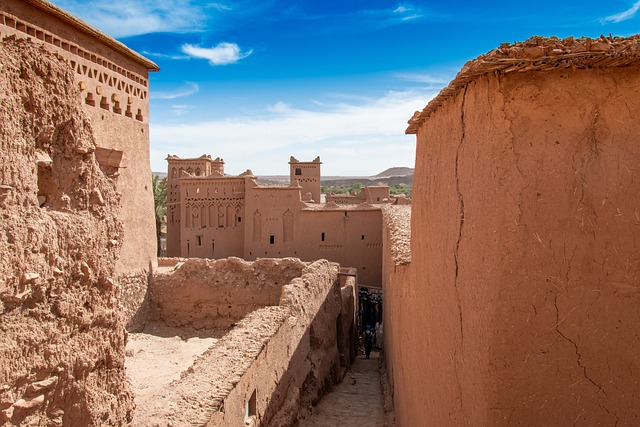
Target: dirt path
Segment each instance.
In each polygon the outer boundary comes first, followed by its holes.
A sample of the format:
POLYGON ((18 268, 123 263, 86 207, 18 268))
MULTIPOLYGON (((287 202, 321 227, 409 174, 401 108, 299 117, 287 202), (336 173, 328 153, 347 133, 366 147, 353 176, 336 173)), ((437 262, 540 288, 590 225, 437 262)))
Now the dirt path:
POLYGON ((144 414, 144 409, 147 405, 147 400, 154 400, 158 395, 162 395, 167 385, 180 378, 181 373, 189 368, 196 358, 216 343, 225 331, 193 331, 186 328, 173 328, 160 324, 150 323, 142 333, 130 333, 126 349, 126 355, 125 366, 133 387, 137 407, 136 418, 141 419, 144 414))
POLYGON ((331 392, 323 397, 319 403, 313 410, 313 416, 299 423, 299 427, 360 427, 364 426, 371 427, 385 427, 383 404, 383 397, 380 384, 378 365, 378 353, 373 352, 370 359, 365 359, 364 356, 359 355, 351 369, 345 376, 341 383, 331 392))

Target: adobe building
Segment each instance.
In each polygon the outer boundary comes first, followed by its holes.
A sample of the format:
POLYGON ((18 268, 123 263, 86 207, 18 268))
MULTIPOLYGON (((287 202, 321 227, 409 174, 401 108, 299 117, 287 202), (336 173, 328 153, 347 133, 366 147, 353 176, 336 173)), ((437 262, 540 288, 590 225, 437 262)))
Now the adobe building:
POLYGON ((149 124, 148 73, 159 69, 156 64, 60 8, 44 0, 9 0, 0 4, 0 38, 11 36, 26 39, 51 51, 65 59, 74 72, 74 83, 78 87, 84 112, 91 123, 97 146, 92 152, 104 172, 117 183, 117 189, 121 193, 123 209, 120 215, 123 222, 124 232, 120 257, 117 262, 117 269, 123 283, 128 287, 139 288, 138 293, 142 292, 152 264, 156 262, 156 250, 149 242, 155 234, 154 212, 149 153, 149 124))
POLYGON ((320 199, 320 157, 310 162, 300 162, 292 156, 289 163, 291 181, 289 185, 261 185, 249 169, 238 176, 224 175, 224 161, 219 158, 213 160, 207 154, 198 158, 184 159, 170 155, 168 160, 167 223, 167 256, 211 258, 216 259, 233 256, 251 260, 262 258, 296 257, 306 261, 325 259, 336 262, 343 266, 356 268, 362 285, 381 288, 381 239, 382 219, 380 207, 367 203, 338 205, 334 202, 322 204, 315 201, 320 199))
POLYGON ((159 69, 155 64, 45 0, 11 0, 0 2, 0 228, 0 425, 127 425, 133 418, 134 401, 124 367, 126 326, 143 302, 152 265, 156 263, 148 131, 148 72, 159 69))
POLYGON ((409 121, 407 132, 417 136, 414 204, 412 210, 410 264, 385 253, 385 348, 394 397, 395 416, 399 426, 430 425, 637 425, 640 421, 640 363, 638 261, 640 250, 640 217, 638 211, 640 145, 637 141, 640 81, 640 36, 627 38, 565 39, 534 37, 522 43, 506 44, 466 64, 453 81, 409 121))

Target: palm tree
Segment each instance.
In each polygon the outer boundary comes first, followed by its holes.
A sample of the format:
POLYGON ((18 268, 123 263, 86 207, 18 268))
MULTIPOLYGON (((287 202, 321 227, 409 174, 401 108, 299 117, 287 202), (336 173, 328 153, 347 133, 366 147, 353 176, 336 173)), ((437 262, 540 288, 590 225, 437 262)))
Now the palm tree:
POLYGON ((164 256, 164 251, 162 247, 161 234, 162 236, 162 229, 165 224, 166 212, 167 186, 166 178, 160 179, 156 174, 152 178, 152 186, 154 199, 156 231, 157 245, 157 256, 164 256))

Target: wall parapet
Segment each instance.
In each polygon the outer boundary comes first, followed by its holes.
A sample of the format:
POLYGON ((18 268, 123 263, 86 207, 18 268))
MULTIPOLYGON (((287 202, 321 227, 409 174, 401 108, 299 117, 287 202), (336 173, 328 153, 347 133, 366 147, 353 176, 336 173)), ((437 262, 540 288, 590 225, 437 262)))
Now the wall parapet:
POLYGON ((391 251, 391 256, 395 265, 405 265, 411 262, 411 205, 385 205, 382 209, 383 220, 385 228, 390 240, 389 250, 391 251))
POLYGON ((505 73, 536 71, 546 71, 567 68, 575 69, 621 67, 640 64, 640 35, 627 38, 602 36, 598 39, 569 37, 562 40, 556 37, 546 38, 535 36, 523 42, 513 44, 505 43, 499 47, 466 63, 453 80, 432 99, 422 111, 416 111, 408 122, 409 126, 406 130, 405 134, 416 134, 420 126, 449 99, 455 96, 472 81, 481 76, 492 73, 505 73))

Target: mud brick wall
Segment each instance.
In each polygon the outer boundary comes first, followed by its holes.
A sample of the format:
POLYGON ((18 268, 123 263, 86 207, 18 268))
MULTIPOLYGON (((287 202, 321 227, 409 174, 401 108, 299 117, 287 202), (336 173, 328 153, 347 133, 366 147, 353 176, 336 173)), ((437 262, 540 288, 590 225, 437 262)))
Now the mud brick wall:
MULTIPOLYGON (((183 267, 194 273, 212 274, 214 269, 221 277, 239 269, 260 276, 267 270, 271 270, 280 284, 280 296, 276 305, 256 308, 237 322, 234 327, 196 361, 182 377, 168 386, 166 393, 149 407, 139 408, 136 419, 182 426, 202 425, 219 426, 252 425, 289 426, 305 415, 305 411, 339 380, 342 374, 341 351, 348 355, 354 351, 348 328, 354 324, 343 320, 354 318, 354 283, 352 279, 341 287, 338 277, 338 265, 324 260, 311 263, 303 263, 296 259, 267 259, 248 262, 236 259, 214 261, 190 260, 173 273, 175 277, 183 267), (285 283, 280 281, 297 269, 299 274, 285 283)), ((245 284, 239 273, 237 283, 245 284)), ((183 282, 185 276, 180 276, 176 281, 183 282)))
POLYGON ((267 306, 274 306, 279 304, 283 286, 295 277, 299 277, 306 264, 296 259, 260 259, 250 263, 237 257, 218 260, 196 259, 187 260, 179 269, 165 274, 159 271, 153 278, 150 291, 151 309, 150 317, 155 320, 161 320, 171 326, 191 326, 195 328, 227 327, 241 319, 252 311, 267 306))
POLYGON ((638 206, 640 157, 638 112, 640 108, 640 70, 637 63, 638 37, 629 39, 567 40, 533 39, 518 47, 503 46, 463 68, 467 80, 437 99, 426 114, 416 115, 409 124, 418 135, 412 227, 411 295, 401 307, 406 322, 393 327, 415 331, 404 336, 402 357, 393 368, 396 415, 400 426, 419 425, 424 419, 433 425, 637 425, 640 407, 637 385, 640 378, 639 293, 640 210, 638 206))
POLYGON ((132 419, 133 400, 124 369, 125 321, 120 304, 120 288, 115 276, 123 238, 120 197, 116 179, 105 176, 95 158, 96 141, 91 122, 84 113, 72 69, 60 57, 25 40, 5 38, 0 45, 0 425, 12 426, 49 425, 123 425, 132 419))

